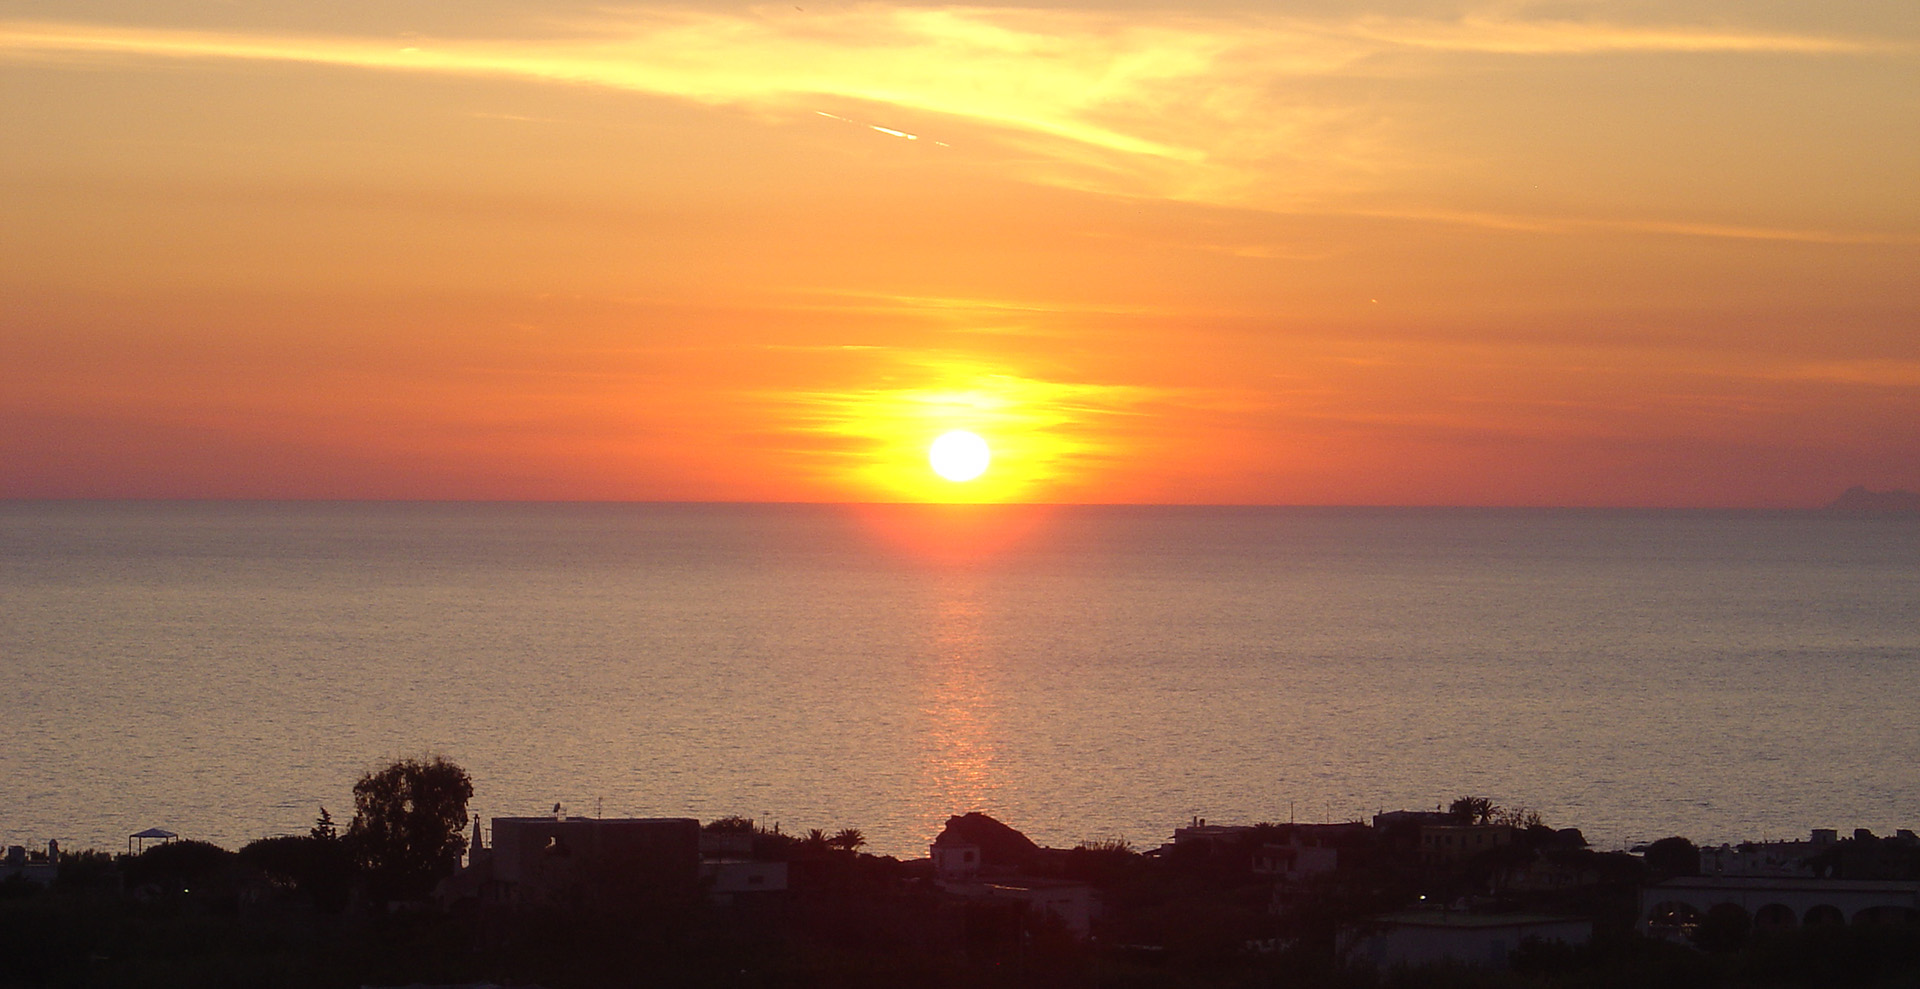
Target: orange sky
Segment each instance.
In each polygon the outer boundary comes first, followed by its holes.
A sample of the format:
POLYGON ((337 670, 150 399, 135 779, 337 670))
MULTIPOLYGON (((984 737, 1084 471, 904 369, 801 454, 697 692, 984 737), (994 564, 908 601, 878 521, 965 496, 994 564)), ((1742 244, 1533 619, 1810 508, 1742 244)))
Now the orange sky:
POLYGON ((0 496, 1787 506, 1821 504, 1849 485, 1920 488, 1920 12, 1912 3, 1626 2, 1077 4, 951 7, 885 3, 663 6, 504 1, 297 5, 33 0, 0 9, 0 496), (996 449, 987 477, 957 486, 926 469, 925 444, 952 427, 979 431, 996 449))

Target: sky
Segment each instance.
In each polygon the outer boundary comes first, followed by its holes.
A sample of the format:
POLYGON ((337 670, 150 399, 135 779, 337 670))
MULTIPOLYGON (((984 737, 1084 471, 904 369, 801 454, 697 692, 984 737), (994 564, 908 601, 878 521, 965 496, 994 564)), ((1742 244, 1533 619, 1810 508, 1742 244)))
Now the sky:
POLYGON ((0 497, 296 498, 1798 507, 1822 504, 1849 486, 1920 488, 1920 10, 1911 0, 1235 2, 634 4, 399 0, 305 4, 203 0, 0 0, 0 497), (994 462, 977 481, 947 482, 928 469, 927 445, 952 428, 984 436, 994 462))

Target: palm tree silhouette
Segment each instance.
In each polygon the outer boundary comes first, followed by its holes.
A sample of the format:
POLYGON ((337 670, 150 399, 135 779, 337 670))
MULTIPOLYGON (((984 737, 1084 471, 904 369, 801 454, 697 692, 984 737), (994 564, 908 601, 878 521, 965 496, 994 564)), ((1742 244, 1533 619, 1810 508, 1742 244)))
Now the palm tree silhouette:
POLYGON ((1454 800, 1449 806, 1449 813, 1469 824, 1490 824, 1500 809, 1490 798, 1473 796, 1463 796, 1454 800))

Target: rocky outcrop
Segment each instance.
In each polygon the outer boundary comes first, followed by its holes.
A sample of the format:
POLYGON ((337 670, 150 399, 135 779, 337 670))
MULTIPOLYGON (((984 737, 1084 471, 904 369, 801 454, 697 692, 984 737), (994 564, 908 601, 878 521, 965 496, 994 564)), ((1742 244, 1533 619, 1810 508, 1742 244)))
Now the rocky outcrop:
POLYGON ((1028 867, 1039 853, 1039 847, 1019 831, 985 814, 973 812, 950 817, 934 844, 939 845, 959 843, 977 846, 981 852, 982 865, 988 868, 1019 869, 1028 867))

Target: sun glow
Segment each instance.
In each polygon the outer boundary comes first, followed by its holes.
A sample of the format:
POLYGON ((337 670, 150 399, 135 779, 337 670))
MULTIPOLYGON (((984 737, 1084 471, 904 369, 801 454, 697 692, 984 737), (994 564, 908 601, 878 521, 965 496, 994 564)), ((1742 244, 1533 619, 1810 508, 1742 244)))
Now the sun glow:
POLYGON ((1080 501, 1119 454, 1112 435, 1116 422, 1137 415, 1140 408, 1165 396, 1161 392, 1124 386, 1057 381, 1006 372, 1003 368, 964 360, 904 360, 881 353, 863 371, 862 378, 894 378, 883 386, 819 392, 786 392, 769 395, 768 418, 783 422, 797 439, 794 469, 819 479, 823 491, 850 502, 986 503, 1080 501))
POLYGON ((929 462, 935 473, 951 482, 970 482, 985 473, 991 461, 991 451, 986 441, 976 433, 964 430, 952 430, 934 440, 929 450, 929 462))

